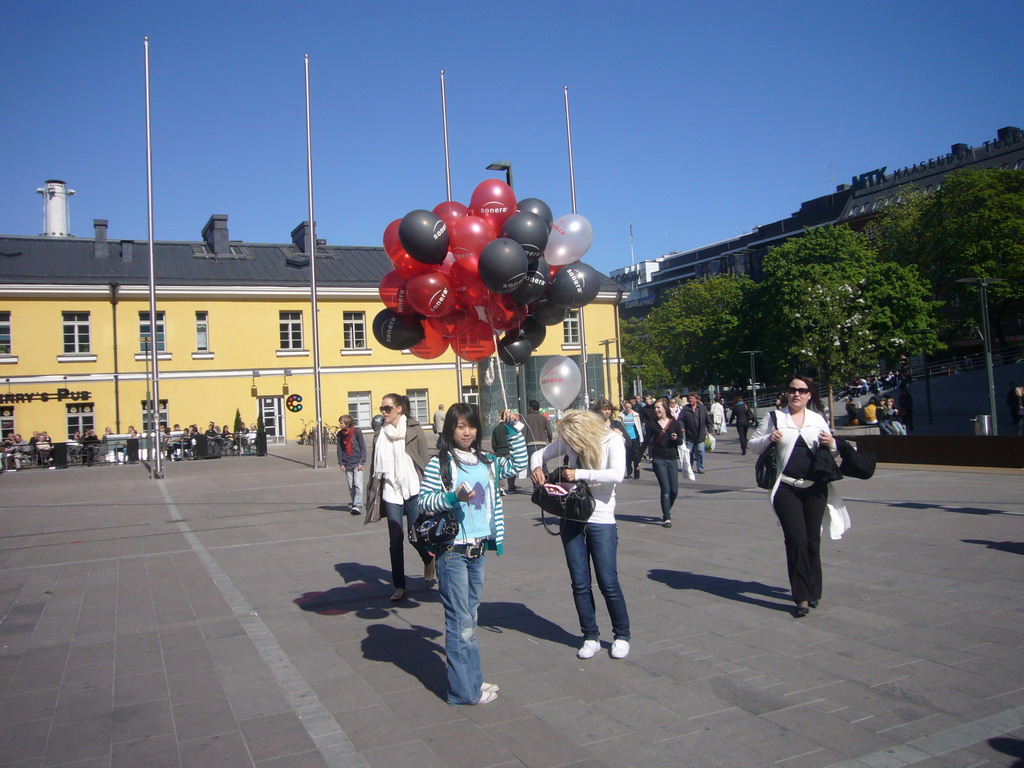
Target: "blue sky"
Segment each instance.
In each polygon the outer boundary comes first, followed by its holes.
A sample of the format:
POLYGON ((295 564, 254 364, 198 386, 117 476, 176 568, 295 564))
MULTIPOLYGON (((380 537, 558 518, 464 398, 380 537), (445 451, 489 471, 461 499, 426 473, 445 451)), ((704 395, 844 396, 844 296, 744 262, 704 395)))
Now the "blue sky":
POLYGON ((594 243, 584 260, 606 272, 630 262, 629 224, 633 224, 637 260, 714 242, 788 215, 802 203, 879 166, 902 167, 946 152, 955 141, 979 146, 1004 125, 1024 126, 1024 47, 1020 43, 1024 6, 1021 0, 844 2, 581 2, 406 1, 170 2, 1 0, 0 21, 5 40, 0 83, 0 233, 34 235, 42 230, 41 198, 33 191, 49 178, 65 179, 78 195, 71 200, 72 233, 90 238, 93 218, 109 218, 111 239, 147 237, 143 37, 150 36, 156 238, 195 241, 211 213, 227 213, 232 240, 287 243, 291 229, 307 217, 303 55, 311 60, 314 186, 318 235, 337 245, 378 245, 389 221, 446 199, 439 74, 446 73, 453 198, 466 203, 492 161, 512 161, 517 195, 543 198, 557 215, 571 212, 563 86, 569 87, 578 211, 594 226, 594 243))

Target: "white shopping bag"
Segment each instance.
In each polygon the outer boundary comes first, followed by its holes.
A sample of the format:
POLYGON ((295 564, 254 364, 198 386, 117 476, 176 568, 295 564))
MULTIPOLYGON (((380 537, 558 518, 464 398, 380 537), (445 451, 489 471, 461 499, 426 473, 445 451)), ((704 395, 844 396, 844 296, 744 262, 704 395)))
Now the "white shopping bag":
POLYGON ((681 465, 681 470, 687 474, 689 480, 695 481, 695 476, 692 465, 690 451, 687 443, 683 442, 678 449, 679 460, 681 465))

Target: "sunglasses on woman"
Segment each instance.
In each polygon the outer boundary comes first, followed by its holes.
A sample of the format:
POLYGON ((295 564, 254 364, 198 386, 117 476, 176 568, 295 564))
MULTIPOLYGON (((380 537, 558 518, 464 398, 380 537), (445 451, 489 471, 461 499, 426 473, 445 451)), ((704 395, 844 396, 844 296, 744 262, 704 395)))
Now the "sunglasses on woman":
POLYGON ((786 390, 788 394, 793 395, 799 394, 800 395, 806 395, 810 393, 810 389, 805 387, 790 387, 786 390))
POLYGON ((381 413, 390 414, 393 410, 393 406, 389 405, 382 405, 379 409, 381 413))

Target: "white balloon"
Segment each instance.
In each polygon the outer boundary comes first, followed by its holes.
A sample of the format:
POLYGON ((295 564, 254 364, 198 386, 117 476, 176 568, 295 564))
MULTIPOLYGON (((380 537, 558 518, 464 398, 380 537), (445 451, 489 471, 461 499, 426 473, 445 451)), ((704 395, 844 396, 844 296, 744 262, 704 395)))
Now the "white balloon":
POLYGON ((576 214, 567 214, 556 219, 552 225, 544 255, 549 265, 564 265, 576 262, 585 255, 593 240, 593 230, 588 220, 583 216, 576 214))
POLYGON ((551 405, 560 410, 564 410, 576 399, 581 387, 581 372, 576 362, 569 358, 562 356, 554 356, 543 366, 540 376, 540 388, 545 398, 551 405))

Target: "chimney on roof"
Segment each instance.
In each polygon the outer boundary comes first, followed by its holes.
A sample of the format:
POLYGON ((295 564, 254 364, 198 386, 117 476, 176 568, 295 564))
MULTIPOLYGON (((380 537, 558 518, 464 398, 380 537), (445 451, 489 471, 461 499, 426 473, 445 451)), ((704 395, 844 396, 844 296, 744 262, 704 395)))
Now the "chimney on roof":
POLYGON ((98 259, 104 259, 109 257, 109 246, 107 240, 108 219, 93 219, 95 243, 94 244, 94 257, 98 259))
POLYGON ((312 228, 308 220, 303 222, 292 230, 291 235, 291 239, 294 245, 299 248, 302 253, 310 254, 314 252, 311 245, 312 228))
POLYGON ((997 140, 1001 142, 1006 142, 1020 138, 1022 133, 1021 129, 1013 126, 1008 126, 997 130, 997 140))
POLYGON ((43 236, 56 237, 70 237, 69 216, 67 198, 77 192, 68 188, 63 180, 47 180, 44 185, 36 190, 44 199, 44 227, 43 236))
POLYGON ((223 214, 214 214, 210 218, 202 230, 202 236, 207 246, 212 253, 216 255, 230 253, 229 241, 227 223, 228 216, 223 214))
POLYGON ((958 143, 951 145, 951 152, 954 156, 967 153, 970 149, 969 145, 962 143, 958 143))

